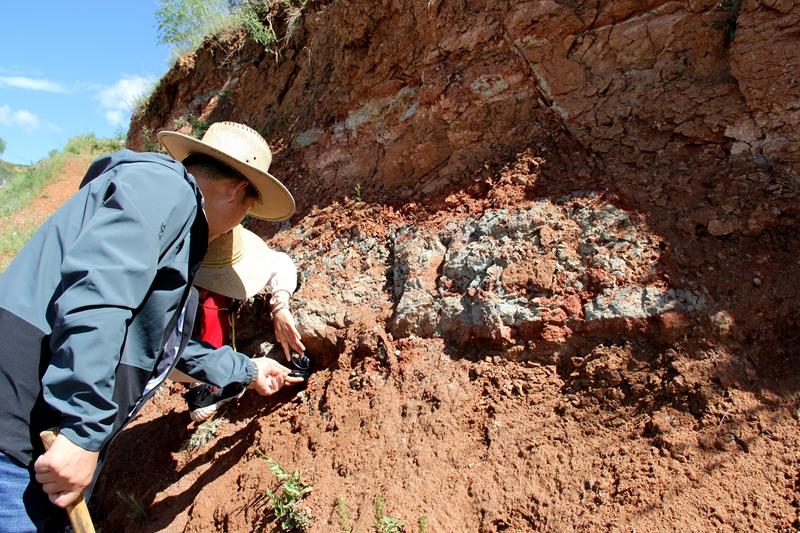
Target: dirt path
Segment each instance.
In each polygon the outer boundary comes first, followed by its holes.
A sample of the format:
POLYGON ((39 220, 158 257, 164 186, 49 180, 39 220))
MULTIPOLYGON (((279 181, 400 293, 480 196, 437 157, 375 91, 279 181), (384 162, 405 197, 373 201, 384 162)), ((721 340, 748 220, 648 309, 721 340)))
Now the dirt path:
MULTIPOLYGON (((50 182, 31 202, 28 206, 6 217, 0 217, 0 234, 4 235, 13 231, 22 233, 31 228, 37 228, 61 205, 77 191, 79 184, 89 165, 90 159, 83 157, 68 158, 59 175, 50 182)), ((4 264, 11 260, 10 256, 0 253, 0 264, 4 264)))

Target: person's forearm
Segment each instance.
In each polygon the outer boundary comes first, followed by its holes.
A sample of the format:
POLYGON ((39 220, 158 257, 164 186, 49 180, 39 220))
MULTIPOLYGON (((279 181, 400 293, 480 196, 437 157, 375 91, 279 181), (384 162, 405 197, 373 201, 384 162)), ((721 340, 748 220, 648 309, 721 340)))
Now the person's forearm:
POLYGON ((223 387, 231 383, 240 383, 246 386, 250 384, 256 374, 256 370, 248 356, 234 350, 226 345, 216 349, 208 343, 192 338, 177 363, 177 369, 200 381, 223 387))

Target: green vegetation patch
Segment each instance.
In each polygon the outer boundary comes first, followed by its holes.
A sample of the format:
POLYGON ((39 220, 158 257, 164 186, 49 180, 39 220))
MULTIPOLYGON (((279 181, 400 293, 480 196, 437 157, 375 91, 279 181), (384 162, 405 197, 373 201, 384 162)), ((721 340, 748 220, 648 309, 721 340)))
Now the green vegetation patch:
POLYGON ((224 419, 218 418, 214 418, 204 422, 197 426, 196 430, 182 446, 181 451, 191 452, 206 445, 217 437, 224 419))
POLYGON ((375 520, 374 529, 375 533, 402 533, 407 524, 405 520, 387 515, 385 509, 386 505, 383 495, 379 494, 374 498, 374 516, 375 520))
POLYGON ((273 512, 278 520, 280 528, 284 531, 304 531, 310 527, 312 519, 310 511, 302 505, 302 501, 308 493, 312 491, 313 487, 303 481, 300 472, 296 470, 290 473, 282 468, 274 459, 261 453, 261 457, 266 460, 272 473, 280 480, 281 484, 277 491, 267 488, 266 492, 273 512))
POLYGON ((158 34, 161 43, 171 46, 173 53, 176 57, 197 49, 208 36, 219 34, 229 29, 243 28, 251 38, 267 50, 271 50, 279 41, 273 26, 273 18, 279 14, 285 20, 285 38, 288 40, 297 28, 301 14, 307 0, 158 0, 159 7, 156 12, 158 34))
POLYGON ((8 182, 25 172, 27 167, 23 165, 17 165, 4 161, 0 161, 0 187, 4 183, 8 182))
MULTIPOLYGON (((94 158, 102 154, 118 150, 123 146, 123 140, 98 138, 92 134, 75 136, 69 140, 63 150, 51 152, 49 156, 30 166, 21 166, 0 162, 0 172, 5 172, 10 176, 0 188, 0 217, 7 217, 27 207, 48 183, 58 176, 69 158, 74 157, 94 158)), ((19 224, 7 227, 0 237, 0 271, 5 270, 9 262, 39 227, 32 224, 19 224)))
POLYGON ((28 205, 31 201, 54 177, 58 176, 68 158, 82 156, 93 158, 101 154, 118 150, 124 145, 120 139, 109 139, 97 138, 94 134, 78 135, 70 139, 63 150, 51 152, 47 158, 43 159, 31 166, 23 167, 15 173, 7 183, 0 188, 0 216, 6 216, 28 205))

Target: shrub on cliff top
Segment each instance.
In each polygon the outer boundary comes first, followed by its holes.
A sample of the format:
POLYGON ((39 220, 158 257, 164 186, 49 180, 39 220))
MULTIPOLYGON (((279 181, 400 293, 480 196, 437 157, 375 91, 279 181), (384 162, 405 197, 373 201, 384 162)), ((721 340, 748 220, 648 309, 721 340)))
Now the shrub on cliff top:
POLYGON ((175 56, 196 50, 206 37, 217 33, 226 28, 240 27, 266 50, 270 50, 278 41, 272 22, 275 13, 283 13, 286 19, 286 39, 290 38, 296 27, 301 11, 307 0, 159 0, 160 8, 156 11, 157 25, 160 42, 171 46, 175 56))
POLYGON ((230 2, 226 0, 159 0, 160 6, 156 12, 157 26, 160 42, 171 46, 174 53, 178 55, 195 50, 207 36, 215 33, 227 26, 231 25, 231 17, 236 2, 230 2))

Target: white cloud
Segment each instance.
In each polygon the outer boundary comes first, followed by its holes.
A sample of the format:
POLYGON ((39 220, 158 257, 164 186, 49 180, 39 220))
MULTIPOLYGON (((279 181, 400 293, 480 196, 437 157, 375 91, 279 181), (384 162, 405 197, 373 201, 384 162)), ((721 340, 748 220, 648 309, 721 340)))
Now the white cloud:
POLYGON ((22 76, 2 76, 0 79, 0 86, 7 86, 33 90, 60 93, 65 93, 67 92, 65 88, 59 84, 45 79, 38 79, 22 76))
POLYGON ((43 120, 35 114, 25 109, 13 110, 7 105, 0 105, 0 124, 7 126, 20 128, 27 133, 31 133, 36 130, 42 129, 50 131, 60 131, 59 127, 47 121, 43 120))
POLYGON ((127 120, 135 105, 138 99, 148 91, 155 81, 153 78, 147 78, 140 76, 131 76, 122 78, 113 85, 102 89, 96 96, 105 112, 105 116, 109 123, 115 126, 123 125, 127 120))
POLYGON ((20 127, 29 133, 40 127, 41 121, 38 116, 26 110, 12 110, 8 105, 0 105, 0 124, 13 127, 20 127))
POLYGON ((113 125, 121 125, 125 122, 126 118, 124 112, 120 110, 109 110, 105 112, 106 121, 113 125))

